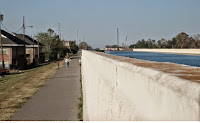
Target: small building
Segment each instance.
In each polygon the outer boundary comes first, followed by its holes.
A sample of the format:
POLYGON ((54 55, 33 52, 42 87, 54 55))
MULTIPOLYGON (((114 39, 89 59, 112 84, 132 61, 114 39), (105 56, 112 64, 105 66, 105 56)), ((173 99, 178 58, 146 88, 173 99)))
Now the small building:
POLYGON ((23 34, 18 34, 14 33, 13 35, 25 42, 29 45, 26 45, 26 54, 27 64, 33 64, 38 63, 38 43, 39 45, 39 56, 40 60, 39 62, 41 63, 45 61, 45 53, 43 51, 43 47, 45 46, 32 38, 26 35, 25 34, 24 41, 23 38, 23 34))
MULTIPOLYGON (((25 45, 29 45, 25 42, 24 42, 18 38, 3 30, 1 30, 2 43, 3 51, 4 60, 5 68, 10 69, 22 69, 26 67, 27 63, 25 52, 25 45)), ((2 69, 2 57, 1 48, 0 51, 0 66, 2 69)))
POLYGON ((45 45, 44 45, 38 41, 26 35, 25 37, 31 41, 35 42, 34 43, 34 46, 36 46, 35 53, 34 51, 35 55, 37 61, 38 59, 38 52, 39 52, 39 60, 40 58, 39 63, 44 63, 45 61, 45 53, 44 49, 45 45), (39 47, 39 51, 38 51, 38 47, 39 47))
POLYGON ((63 45, 67 47, 69 50, 70 48, 70 44, 74 43, 75 45, 76 43, 75 39, 74 41, 63 41, 63 45))
POLYGON ((123 48, 105 48, 105 50, 110 51, 123 51, 123 48))

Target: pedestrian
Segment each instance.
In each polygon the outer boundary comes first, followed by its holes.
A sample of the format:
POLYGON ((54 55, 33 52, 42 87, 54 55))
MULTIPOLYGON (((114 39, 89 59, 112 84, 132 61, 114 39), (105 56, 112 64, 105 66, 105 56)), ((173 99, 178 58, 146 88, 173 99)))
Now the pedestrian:
POLYGON ((65 58, 66 68, 70 67, 69 66, 69 62, 71 61, 69 57, 70 56, 66 56, 65 58))
POLYGON ((66 56, 67 57, 69 57, 70 59, 69 54, 67 51, 66 56))

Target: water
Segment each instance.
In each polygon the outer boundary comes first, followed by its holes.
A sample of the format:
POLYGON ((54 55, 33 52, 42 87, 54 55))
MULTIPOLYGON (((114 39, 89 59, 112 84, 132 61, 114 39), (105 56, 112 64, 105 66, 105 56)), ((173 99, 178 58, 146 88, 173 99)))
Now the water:
POLYGON ((168 62, 187 65, 198 67, 200 67, 200 56, 194 55, 190 55, 174 54, 160 53, 144 52, 125 51, 105 51, 105 53, 114 55, 127 57, 139 59, 151 61, 162 62, 168 62))

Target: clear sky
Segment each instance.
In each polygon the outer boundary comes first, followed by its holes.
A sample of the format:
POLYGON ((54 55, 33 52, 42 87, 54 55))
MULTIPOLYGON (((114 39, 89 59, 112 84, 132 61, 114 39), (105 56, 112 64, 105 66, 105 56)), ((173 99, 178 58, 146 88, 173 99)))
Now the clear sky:
POLYGON ((31 28, 26 28, 26 34, 31 35, 36 34, 40 32, 45 32, 48 28, 52 28, 58 34, 58 24, 60 21, 61 27, 61 32, 65 40, 76 40, 76 31, 79 30, 79 40, 84 40, 90 44, 94 48, 99 47, 103 47, 108 44, 109 45, 117 44, 117 40, 116 31, 118 27, 119 29, 120 45, 124 42, 127 35, 128 35, 128 43, 129 45, 134 43, 141 39, 153 39, 157 40, 163 38, 170 39, 178 34, 178 33, 183 31, 190 35, 200 34, 200 0, 0 0, 0 12, 4 15, 4 19, 3 23, 9 30, 13 31, 17 31, 22 25, 22 17, 25 16, 25 21, 26 26, 31 25, 35 27, 31 28))

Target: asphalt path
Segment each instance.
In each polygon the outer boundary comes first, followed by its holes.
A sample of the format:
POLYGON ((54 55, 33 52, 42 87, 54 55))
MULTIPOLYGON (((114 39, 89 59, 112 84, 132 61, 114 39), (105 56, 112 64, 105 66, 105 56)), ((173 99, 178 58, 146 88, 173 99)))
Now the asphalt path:
POLYGON ((78 105, 80 102, 79 97, 80 99, 81 94, 80 85, 80 71, 79 58, 77 55, 76 57, 72 57, 69 68, 65 68, 65 65, 57 71, 57 72, 38 92, 38 93, 33 96, 16 114, 12 116, 10 120, 19 121, 75 121, 79 120, 78 117, 78 111, 79 113, 78 105))

